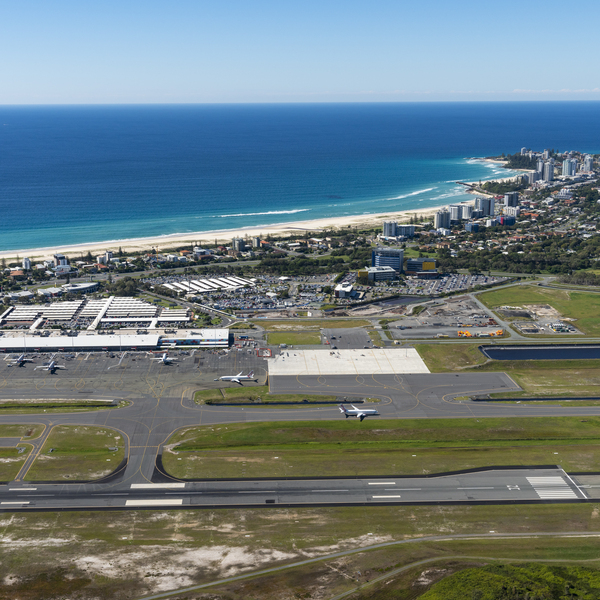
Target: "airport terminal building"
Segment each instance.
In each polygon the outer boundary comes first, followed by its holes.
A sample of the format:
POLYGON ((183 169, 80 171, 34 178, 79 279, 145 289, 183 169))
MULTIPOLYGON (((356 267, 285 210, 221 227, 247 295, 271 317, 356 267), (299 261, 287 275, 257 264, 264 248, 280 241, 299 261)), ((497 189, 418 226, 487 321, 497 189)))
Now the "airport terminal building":
POLYGON ((171 349, 187 349, 226 348, 232 344, 233 340, 228 329, 203 329, 189 332, 182 336, 164 336, 156 334, 122 334, 99 335, 89 333, 76 336, 61 335, 46 337, 34 336, 0 337, 0 352, 17 352, 21 353, 40 352, 77 352, 110 351, 167 351, 171 349))

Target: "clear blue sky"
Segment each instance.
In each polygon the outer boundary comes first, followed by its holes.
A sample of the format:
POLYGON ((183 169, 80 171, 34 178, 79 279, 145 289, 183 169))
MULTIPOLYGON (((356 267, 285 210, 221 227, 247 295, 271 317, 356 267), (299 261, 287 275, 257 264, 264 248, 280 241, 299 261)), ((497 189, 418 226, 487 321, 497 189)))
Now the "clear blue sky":
POLYGON ((505 0, 497 3, 480 0, 179 0, 0 0, 0 104, 98 103, 297 102, 366 101, 600 99, 600 70, 597 63, 600 2, 570 3, 563 0, 505 0))

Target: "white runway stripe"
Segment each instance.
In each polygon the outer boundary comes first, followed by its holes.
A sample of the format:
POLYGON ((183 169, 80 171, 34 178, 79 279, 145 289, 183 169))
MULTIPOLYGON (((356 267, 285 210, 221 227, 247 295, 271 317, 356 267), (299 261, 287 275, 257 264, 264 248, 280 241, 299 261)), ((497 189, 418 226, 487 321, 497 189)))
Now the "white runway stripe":
POLYGON ((549 476, 547 477, 527 477, 528 481, 532 486, 540 499, 578 499, 577 495, 563 478, 559 476, 549 476))

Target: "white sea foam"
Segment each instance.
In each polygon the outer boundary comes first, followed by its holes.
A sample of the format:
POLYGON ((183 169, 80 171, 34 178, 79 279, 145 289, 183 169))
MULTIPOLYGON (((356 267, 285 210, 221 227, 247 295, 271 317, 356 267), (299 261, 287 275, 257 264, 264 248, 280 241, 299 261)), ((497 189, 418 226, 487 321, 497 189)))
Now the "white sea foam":
POLYGON ((215 216, 219 218, 232 217, 236 217, 255 216, 260 215, 283 214, 292 214, 309 211, 311 209, 296 209, 292 210, 272 211, 261 212, 243 213, 220 215, 215 216))
POLYGON ((388 198, 388 200, 393 200, 402 199, 415 196, 437 189, 436 187, 432 187, 406 194, 395 197, 388 198))

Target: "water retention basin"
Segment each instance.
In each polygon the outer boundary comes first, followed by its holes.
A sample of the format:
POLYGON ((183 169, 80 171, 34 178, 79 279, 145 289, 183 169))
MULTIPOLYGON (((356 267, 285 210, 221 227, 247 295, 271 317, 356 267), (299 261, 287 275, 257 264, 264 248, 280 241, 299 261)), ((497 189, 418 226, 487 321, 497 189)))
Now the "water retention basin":
POLYGON ((535 345, 527 346, 505 345, 500 346, 492 345, 479 346, 479 350, 488 358, 495 360, 554 360, 577 359, 600 359, 600 345, 587 345, 583 344, 573 345, 535 345))

